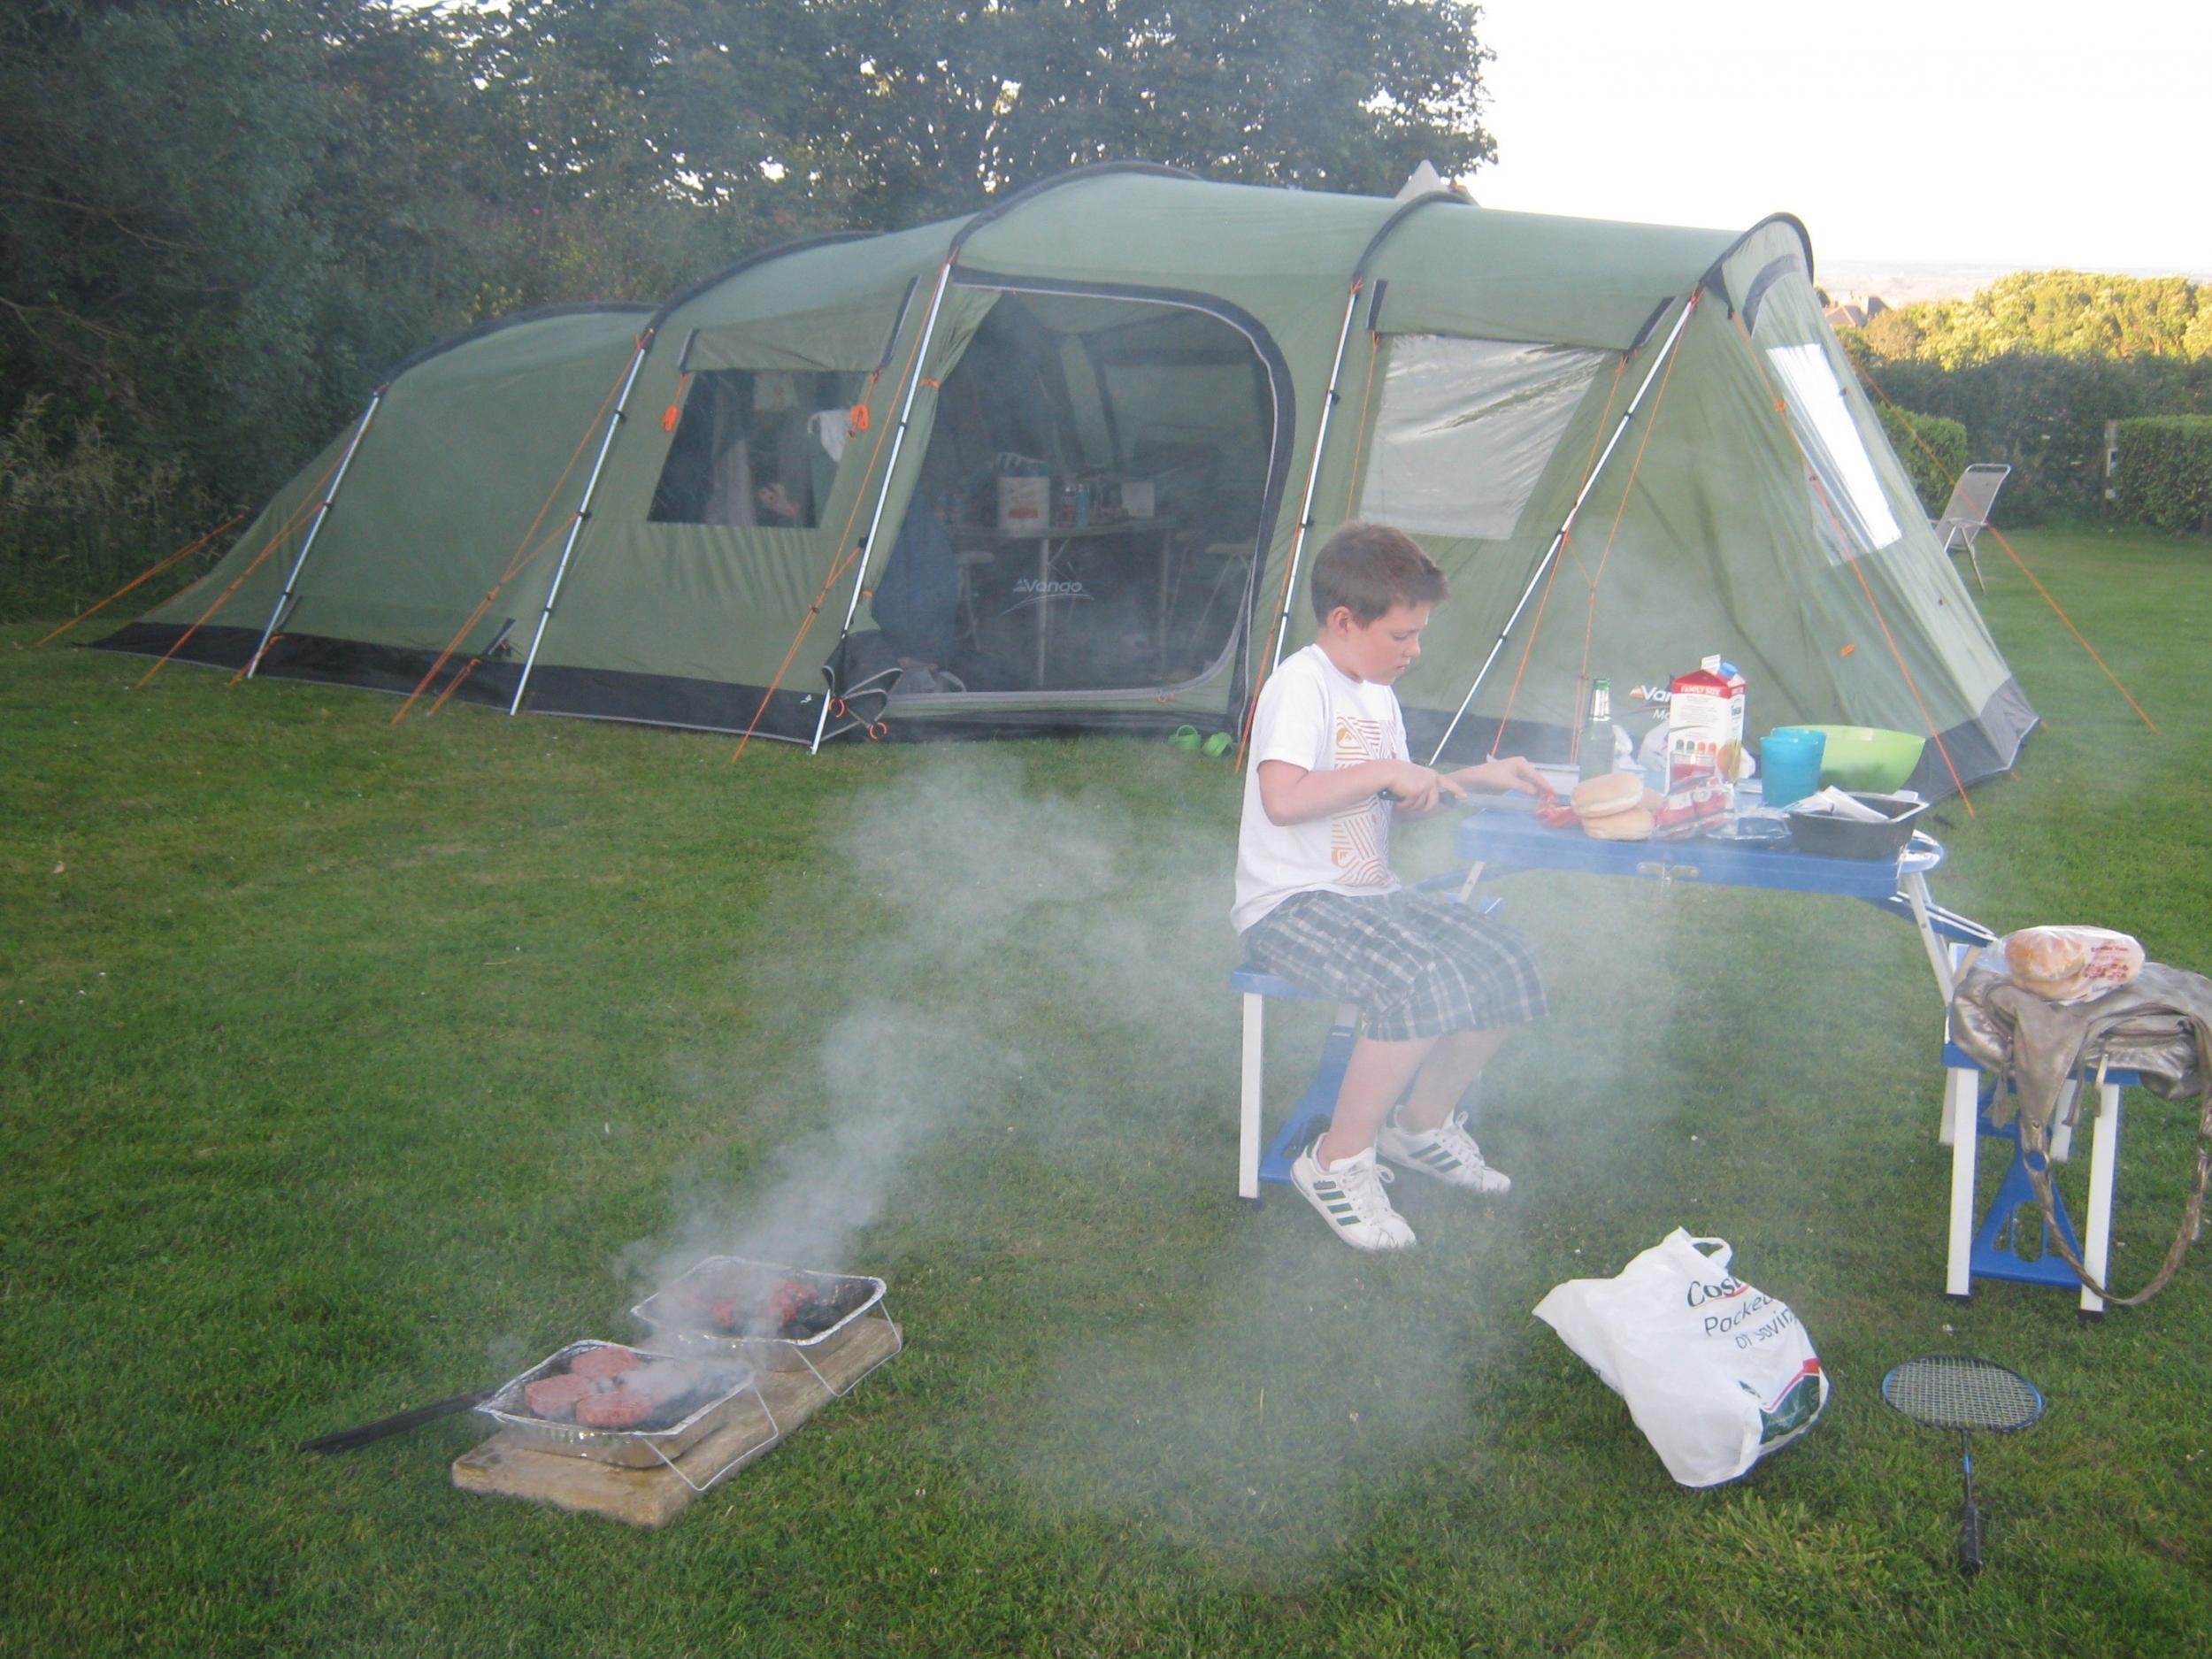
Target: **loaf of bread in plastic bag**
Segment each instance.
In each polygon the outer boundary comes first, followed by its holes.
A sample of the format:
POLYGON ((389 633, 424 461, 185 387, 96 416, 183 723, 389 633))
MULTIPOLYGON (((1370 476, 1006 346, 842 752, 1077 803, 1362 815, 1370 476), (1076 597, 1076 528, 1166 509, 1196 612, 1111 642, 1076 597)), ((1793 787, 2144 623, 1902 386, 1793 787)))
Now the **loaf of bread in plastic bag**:
POLYGON ((2145 964, 2145 953, 2139 942, 2130 935, 2098 927, 2069 925, 2039 926, 2019 930, 2000 941, 2008 977, 2016 984, 2050 1001, 2062 1003, 2083 1001, 2133 980, 2145 964))

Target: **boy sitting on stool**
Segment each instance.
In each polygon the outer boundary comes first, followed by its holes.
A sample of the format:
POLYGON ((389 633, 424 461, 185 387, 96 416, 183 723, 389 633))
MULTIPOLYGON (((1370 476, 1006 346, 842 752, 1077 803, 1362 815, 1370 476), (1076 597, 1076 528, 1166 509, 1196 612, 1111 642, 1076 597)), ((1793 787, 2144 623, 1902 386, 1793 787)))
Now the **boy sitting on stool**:
POLYGON ((1447 897, 1404 890, 1390 869, 1388 837, 1393 817, 1419 818, 1475 787, 1550 794, 1525 758, 1504 758, 1442 774, 1412 762, 1394 683, 1419 654, 1419 636, 1448 588, 1442 572, 1402 531, 1356 521, 1340 527, 1317 553, 1310 582, 1318 638, 1279 665, 1257 699, 1240 833, 1233 919, 1254 965, 1362 1009, 1362 1025, 1326 1133, 1294 1162, 1292 1182, 1346 1242, 1366 1251, 1409 1248, 1415 1234, 1389 1202, 1380 1157, 1476 1192, 1503 1194, 1510 1181, 1486 1164, 1466 1129, 1461 1099, 1512 1028, 1543 1016, 1547 1002, 1529 946, 1516 931, 1447 897))

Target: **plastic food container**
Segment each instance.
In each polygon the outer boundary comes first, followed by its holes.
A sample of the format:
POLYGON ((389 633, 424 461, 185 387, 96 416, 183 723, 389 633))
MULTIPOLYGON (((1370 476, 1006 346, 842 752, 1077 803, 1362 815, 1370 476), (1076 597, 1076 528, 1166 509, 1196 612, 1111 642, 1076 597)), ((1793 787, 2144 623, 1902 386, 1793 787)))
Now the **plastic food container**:
POLYGON ((1926 741, 1924 737, 1886 729, 1848 726, 1808 726, 1792 728, 1821 733, 1824 738, 1818 783, 1823 787, 1832 785, 1848 791, 1884 792, 1904 787, 1918 764, 1926 741))
POLYGON ((1763 739, 1760 757, 1763 766, 1763 799, 1781 809, 1819 791, 1825 734, 1811 727, 1777 728, 1763 739))
POLYGON ((1869 861, 1896 858, 1914 833, 1916 818, 1927 810, 1928 803, 1893 795, 1849 792, 1853 800, 1884 814, 1884 822, 1863 822, 1818 810, 1790 810, 1786 816, 1795 847, 1807 854, 1869 861))

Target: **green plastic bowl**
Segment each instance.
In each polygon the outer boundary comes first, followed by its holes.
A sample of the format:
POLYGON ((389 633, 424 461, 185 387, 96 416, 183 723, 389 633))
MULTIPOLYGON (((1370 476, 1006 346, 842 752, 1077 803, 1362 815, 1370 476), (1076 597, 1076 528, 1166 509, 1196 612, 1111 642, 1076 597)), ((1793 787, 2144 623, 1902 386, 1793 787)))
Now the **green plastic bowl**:
POLYGON ((1833 785, 1852 792, 1886 793, 1903 787, 1917 765, 1927 740, 1923 737, 1889 730, 1847 726, 1810 726, 1796 728, 1821 733, 1824 740, 1820 776, 1822 787, 1833 785))

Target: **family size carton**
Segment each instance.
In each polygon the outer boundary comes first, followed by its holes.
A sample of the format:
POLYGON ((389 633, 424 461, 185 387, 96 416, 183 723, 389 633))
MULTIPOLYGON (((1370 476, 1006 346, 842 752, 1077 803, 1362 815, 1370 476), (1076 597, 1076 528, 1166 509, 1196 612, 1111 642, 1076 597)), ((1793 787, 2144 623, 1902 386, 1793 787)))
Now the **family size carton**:
POLYGON ((1013 476, 1002 474, 997 480, 997 518, 999 529, 1013 532, 1041 534, 1048 528, 1052 480, 1046 476, 1013 476))
POLYGON ((1670 688, 1664 798, 1655 818, 1661 835, 1694 833, 1713 819, 1725 817, 1733 805, 1733 785, 1742 753, 1746 696, 1744 678, 1715 656, 1705 657, 1698 669, 1675 677, 1670 688))

